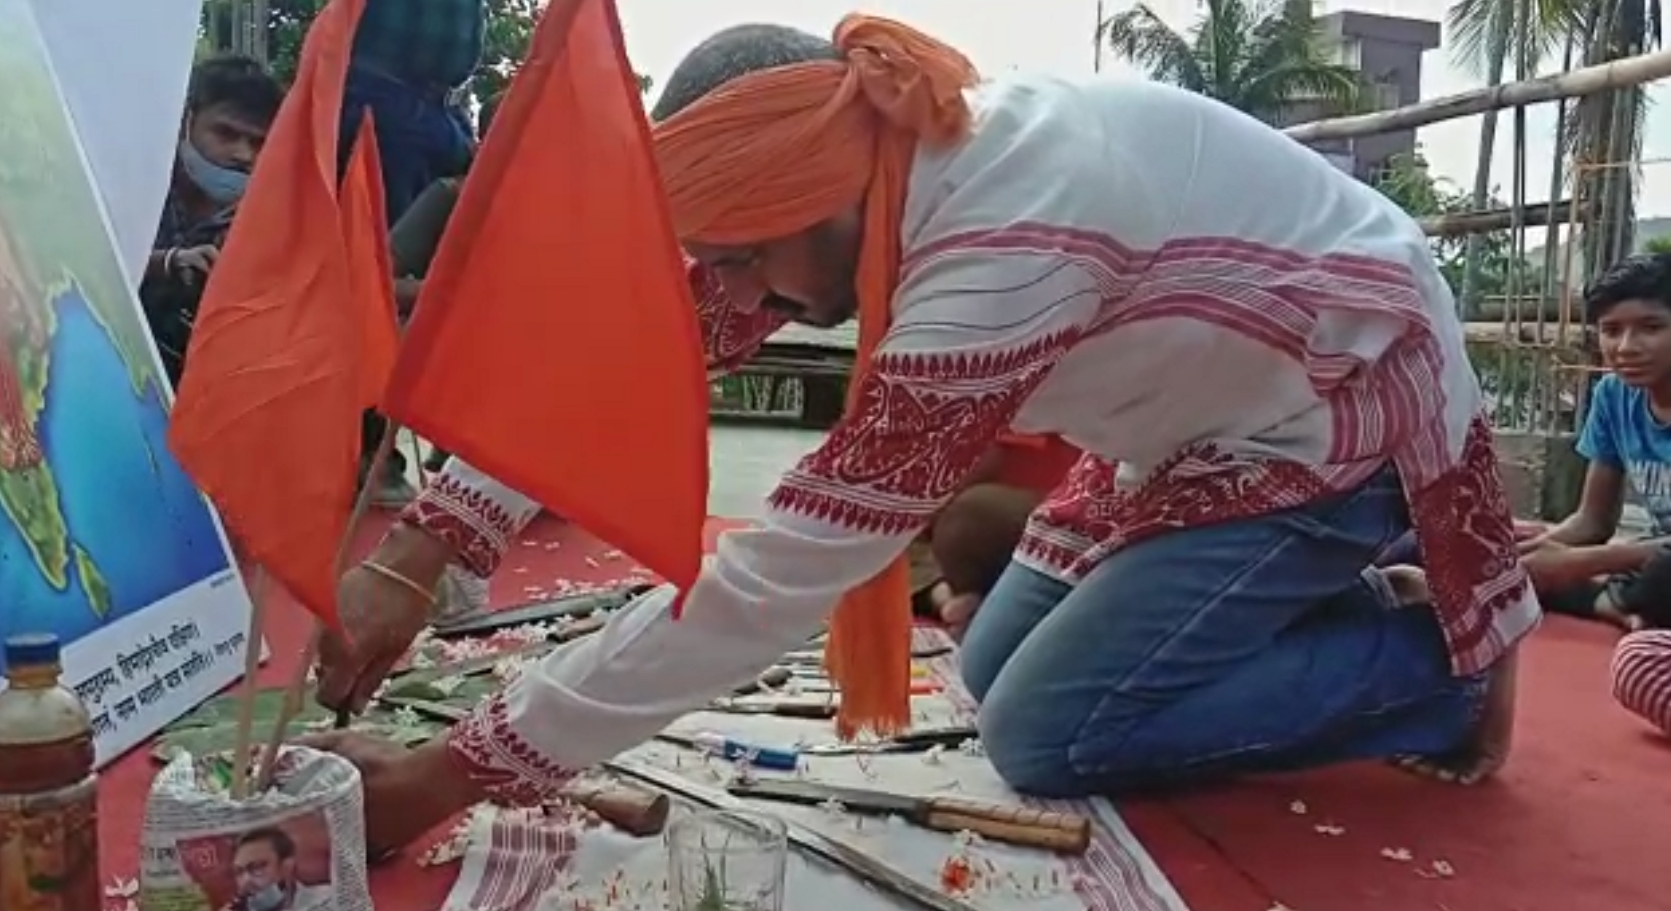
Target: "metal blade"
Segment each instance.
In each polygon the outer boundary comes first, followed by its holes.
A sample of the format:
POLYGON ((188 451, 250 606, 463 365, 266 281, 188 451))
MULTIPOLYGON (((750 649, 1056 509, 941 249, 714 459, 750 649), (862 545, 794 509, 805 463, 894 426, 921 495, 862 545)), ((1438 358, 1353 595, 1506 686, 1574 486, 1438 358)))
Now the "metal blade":
POLYGON ((653 586, 635 585, 601 591, 540 601, 509 609, 472 612, 435 625, 433 635, 444 638, 485 635, 500 630, 530 624, 548 622, 566 617, 582 616, 597 611, 620 609, 653 586))
POLYGON ((704 710, 727 714, 746 715, 765 715, 814 720, 829 720, 836 717, 839 707, 834 703, 826 701, 810 701, 747 702, 728 699, 722 699, 708 705, 704 710))
POLYGON ((817 744, 803 748, 802 752, 808 755, 823 756, 925 752, 934 747, 957 747, 970 740, 978 739, 978 734, 973 727, 958 726, 954 727, 927 729, 898 735, 892 739, 870 742, 845 742, 817 744))
POLYGON ((734 796, 769 800, 816 806, 836 801, 850 812, 874 815, 910 815, 921 807, 921 799, 871 790, 833 786, 802 780, 774 779, 760 779, 734 782, 726 789, 734 796))
MULTIPOLYGON (((928 911, 978 911, 973 905, 946 894, 876 857, 792 820, 785 820, 790 841, 796 848, 838 870, 854 875, 878 889, 928 911)), ((702 786, 669 772, 628 760, 619 759, 603 763, 606 769, 619 775, 632 778, 707 808, 737 812, 751 809, 748 805, 726 794, 702 786)))

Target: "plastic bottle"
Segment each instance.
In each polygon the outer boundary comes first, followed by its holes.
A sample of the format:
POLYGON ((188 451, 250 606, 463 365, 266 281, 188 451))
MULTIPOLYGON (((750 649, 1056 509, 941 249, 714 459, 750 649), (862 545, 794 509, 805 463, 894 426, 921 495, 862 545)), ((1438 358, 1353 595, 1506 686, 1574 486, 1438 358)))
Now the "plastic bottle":
POLYGON ((97 837, 97 790, 93 733, 89 714, 74 692, 61 685, 60 642, 51 634, 31 634, 9 637, 4 644, 7 686, 0 690, 0 909, 7 911, 101 911, 101 892, 97 837))

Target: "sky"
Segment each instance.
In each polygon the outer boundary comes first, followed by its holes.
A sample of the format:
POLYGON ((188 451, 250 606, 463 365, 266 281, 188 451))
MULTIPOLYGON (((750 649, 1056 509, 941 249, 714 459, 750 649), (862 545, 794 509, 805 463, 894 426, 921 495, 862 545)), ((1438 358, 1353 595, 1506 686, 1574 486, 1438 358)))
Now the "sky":
MULTIPOLYGON (((714 31, 748 22, 773 22, 827 35, 843 14, 856 11, 885 15, 911 24, 961 49, 987 75, 1016 70, 1071 75, 1092 73, 1096 0, 726 0, 720 3, 677 4, 666 0, 617 0, 629 55, 636 69, 653 77, 659 87, 686 52, 714 31)), ((1436 173, 1467 189, 1472 186, 1478 147, 1479 117, 1433 125, 1418 131, 1418 143, 1436 173)), ((1644 144, 1644 183, 1639 210, 1643 216, 1671 215, 1671 162, 1653 163, 1652 158, 1671 155, 1671 120, 1662 103, 1650 116, 1644 144)), ((1553 105, 1531 109, 1527 119, 1528 202, 1548 199, 1549 162, 1554 148, 1553 105)), ((1423 98, 1433 98, 1479 87, 1484 79, 1458 66, 1444 46, 1424 56, 1422 71, 1423 98)), ((1426 19, 1443 22, 1446 0, 1330 0, 1319 5, 1324 13, 1346 9, 1426 19)), ((1509 184, 1513 159, 1512 118, 1500 118, 1492 181, 1505 189, 1509 184)), ((1187 28, 1196 19, 1196 0, 1155 0, 1150 4, 1176 27, 1187 28)), ((1103 72, 1141 78, 1141 74, 1106 55, 1103 72)), ((1125 0, 1108 0, 1109 12, 1130 8, 1125 0)), ((1671 100, 1671 91, 1663 88, 1650 91, 1657 100, 1671 100)))

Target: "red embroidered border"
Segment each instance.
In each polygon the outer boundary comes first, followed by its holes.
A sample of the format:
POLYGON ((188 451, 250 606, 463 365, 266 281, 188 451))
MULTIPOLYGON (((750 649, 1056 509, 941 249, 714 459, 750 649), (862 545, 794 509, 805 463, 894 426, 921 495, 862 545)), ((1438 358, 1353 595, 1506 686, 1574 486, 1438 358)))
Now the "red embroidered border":
POLYGON ((516 733, 510 722, 510 714, 505 694, 494 695, 450 730, 447 742, 450 754, 471 779, 486 790, 495 802, 515 806, 533 806, 554 801, 565 784, 576 774, 552 762, 516 733))
POLYGON ((402 520, 446 542, 459 554, 458 560, 473 573, 484 578, 491 575, 509 547, 510 538, 517 530, 516 516, 488 495, 469 488, 450 475, 442 474, 433 481, 414 502, 402 512, 402 520))

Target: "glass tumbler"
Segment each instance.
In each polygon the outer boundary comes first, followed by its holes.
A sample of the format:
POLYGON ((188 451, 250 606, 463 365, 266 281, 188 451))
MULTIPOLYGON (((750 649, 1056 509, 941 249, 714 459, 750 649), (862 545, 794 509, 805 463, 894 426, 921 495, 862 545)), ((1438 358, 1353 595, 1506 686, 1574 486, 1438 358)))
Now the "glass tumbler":
POLYGON ((669 858, 669 911, 783 911, 788 845, 786 824, 780 818, 762 813, 723 810, 697 812, 675 818, 665 832, 669 858))

